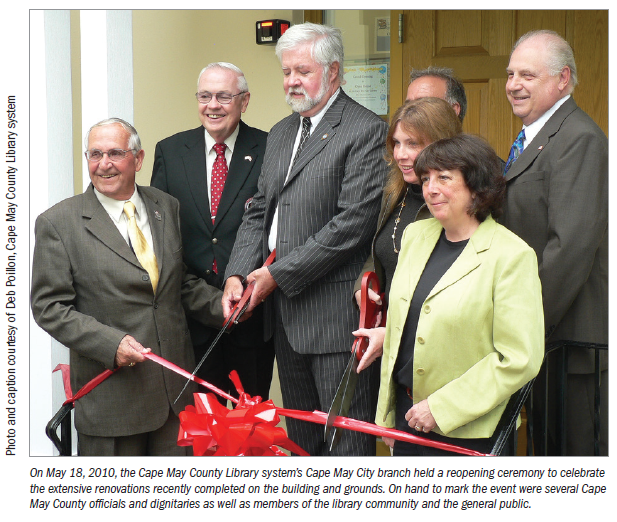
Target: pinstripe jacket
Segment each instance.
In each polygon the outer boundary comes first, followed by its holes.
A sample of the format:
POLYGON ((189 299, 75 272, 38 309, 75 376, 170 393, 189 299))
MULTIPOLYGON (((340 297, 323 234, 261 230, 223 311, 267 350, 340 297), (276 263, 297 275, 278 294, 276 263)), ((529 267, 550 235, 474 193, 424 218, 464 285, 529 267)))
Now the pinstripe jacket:
POLYGON ((277 257, 270 271, 279 288, 266 302, 266 338, 272 335, 273 318, 272 307, 275 298, 289 342, 298 353, 331 353, 349 350, 353 341, 351 333, 358 326, 358 314, 349 299, 354 283, 370 251, 370 244, 379 210, 381 192, 387 169, 383 156, 387 127, 385 122, 347 96, 342 90, 309 138, 285 181, 300 120, 299 114, 294 113, 274 126, 269 135, 258 190, 239 230, 225 276, 238 275, 245 277, 263 263, 268 254, 268 236, 273 216, 278 204, 277 257))

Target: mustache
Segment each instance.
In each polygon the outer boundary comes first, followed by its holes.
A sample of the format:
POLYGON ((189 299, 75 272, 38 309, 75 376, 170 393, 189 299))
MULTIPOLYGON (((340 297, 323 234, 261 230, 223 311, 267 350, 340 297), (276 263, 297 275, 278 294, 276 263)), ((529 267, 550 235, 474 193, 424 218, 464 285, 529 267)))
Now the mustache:
POLYGON ((295 87, 297 88, 291 87, 290 87, 288 91, 288 93, 289 95, 294 94, 300 94, 305 95, 307 94, 305 89, 301 87, 295 87))

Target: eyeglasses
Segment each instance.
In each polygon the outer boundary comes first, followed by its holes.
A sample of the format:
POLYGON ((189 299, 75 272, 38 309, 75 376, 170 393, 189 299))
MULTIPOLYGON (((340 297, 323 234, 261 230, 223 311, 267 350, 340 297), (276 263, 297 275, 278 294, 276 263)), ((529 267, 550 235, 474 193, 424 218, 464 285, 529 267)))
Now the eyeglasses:
POLYGON ((204 104, 208 104, 214 96, 219 104, 229 104, 234 97, 241 95, 248 91, 244 91, 237 94, 233 95, 226 93, 210 93, 205 91, 203 92, 197 92, 195 95, 199 103, 204 104))
POLYGON ((88 161, 94 162, 98 162, 102 160, 105 154, 107 154, 109 160, 113 162, 119 161, 125 158, 126 154, 129 152, 137 152, 133 149, 123 150, 124 149, 114 148, 116 149, 111 149, 105 152, 100 150, 96 149, 85 151, 85 156, 88 161))

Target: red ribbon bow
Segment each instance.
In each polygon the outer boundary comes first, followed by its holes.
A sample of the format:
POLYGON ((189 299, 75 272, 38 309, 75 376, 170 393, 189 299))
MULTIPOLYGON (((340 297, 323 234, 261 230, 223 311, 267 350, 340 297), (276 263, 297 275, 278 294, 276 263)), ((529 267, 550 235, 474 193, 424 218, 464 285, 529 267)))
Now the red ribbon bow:
POLYGON ((261 402, 261 397, 252 397, 245 393, 236 372, 232 371, 230 378, 235 385, 240 397, 235 409, 230 410, 220 404, 213 393, 194 393, 195 406, 190 405, 179 415, 181 424, 178 439, 178 446, 193 446, 193 455, 198 456, 284 456, 285 454, 279 447, 286 449, 300 455, 306 456, 309 454, 288 438, 283 428, 275 426, 281 421, 276 407, 271 400, 261 402))

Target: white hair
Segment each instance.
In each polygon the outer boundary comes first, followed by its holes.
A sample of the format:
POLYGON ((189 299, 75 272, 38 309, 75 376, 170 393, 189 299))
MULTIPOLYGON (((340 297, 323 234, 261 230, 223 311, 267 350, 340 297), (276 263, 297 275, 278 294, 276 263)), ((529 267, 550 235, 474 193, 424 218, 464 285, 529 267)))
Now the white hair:
POLYGON ((236 66, 230 63, 226 62, 213 62, 204 67, 201 71, 198 76, 197 83, 197 87, 199 90, 199 84, 202 74, 208 70, 215 68, 223 69, 227 69, 232 71, 237 74, 237 87, 240 92, 248 92, 249 90, 248 84, 244 75, 242 71, 236 66))
POLYGON ((137 153, 142 149, 140 139, 136 129, 131 124, 120 118, 113 117, 111 118, 105 119, 98 122, 91 126, 87 132, 85 138, 85 147, 88 148, 89 139, 89 135, 92 129, 103 126, 117 124, 121 125, 130 135, 128 145, 129 149, 137 153))

